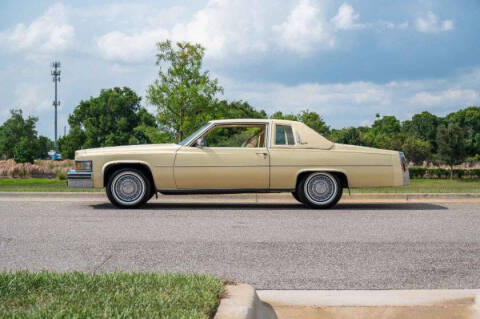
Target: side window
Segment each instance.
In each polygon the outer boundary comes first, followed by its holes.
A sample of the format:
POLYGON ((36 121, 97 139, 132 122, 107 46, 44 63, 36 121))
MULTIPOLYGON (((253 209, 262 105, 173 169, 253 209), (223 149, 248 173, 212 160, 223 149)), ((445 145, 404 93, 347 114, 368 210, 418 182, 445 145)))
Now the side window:
POLYGON ((276 125, 275 128, 275 144, 278 145, 295 145, 294 137, 292 127, 288 125, 276 125))
POLYGON ((247 124, 245 125, 231 125, 217 126, 208 132, 204 137, 207 147, 235 147, 252 148, 265 147, 265 125, 261 124, 247 124))

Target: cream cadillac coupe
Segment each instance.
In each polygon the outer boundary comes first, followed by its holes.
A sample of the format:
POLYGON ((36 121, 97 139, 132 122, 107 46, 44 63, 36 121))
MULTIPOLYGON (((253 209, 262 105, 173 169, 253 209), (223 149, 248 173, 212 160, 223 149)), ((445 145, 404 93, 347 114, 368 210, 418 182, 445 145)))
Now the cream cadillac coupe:
POLYGON ((299 201, 312 208, 329 208, 338 203, 344 188, 408 185, 409 181, 407 162, 402 152, 333 143, 302 123, 293 121, 260 119, 212 120, 178 144, 143 145, 110 147, 80 150, 75 153, 75 169, 68 172, 68 187, 105 187, 109 199, 113 205, 122 208, 132 208, 141 206, 159 192, 163 194, 233 193, 260 192, 290 192, 299 201))

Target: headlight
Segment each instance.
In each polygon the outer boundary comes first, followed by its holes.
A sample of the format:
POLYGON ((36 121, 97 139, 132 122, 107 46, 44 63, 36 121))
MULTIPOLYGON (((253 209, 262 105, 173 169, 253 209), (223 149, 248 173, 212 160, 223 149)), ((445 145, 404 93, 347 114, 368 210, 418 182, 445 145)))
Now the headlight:
POLYGON ((90 160, 85 160, 87 161, 80 160, 82 161, 75 161, 75 169, 78 170, 87 171, 91 171, 92 169, 92 161, 90 160))

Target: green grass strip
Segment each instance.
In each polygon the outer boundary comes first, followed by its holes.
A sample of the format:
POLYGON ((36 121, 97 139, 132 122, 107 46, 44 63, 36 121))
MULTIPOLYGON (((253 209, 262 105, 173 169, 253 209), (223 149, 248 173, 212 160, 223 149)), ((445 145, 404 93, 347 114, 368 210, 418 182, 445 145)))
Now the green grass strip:
POLYGON ((0 272, 0 318, 167 318, 171 319, 184 318, 213 318, 224 288, 223 283, 210 275, 142 273, 117 273, 97 274, 76 272, 70 273, 63 273, 43 272, 37 273, 22 271, 18 272, 0 272))

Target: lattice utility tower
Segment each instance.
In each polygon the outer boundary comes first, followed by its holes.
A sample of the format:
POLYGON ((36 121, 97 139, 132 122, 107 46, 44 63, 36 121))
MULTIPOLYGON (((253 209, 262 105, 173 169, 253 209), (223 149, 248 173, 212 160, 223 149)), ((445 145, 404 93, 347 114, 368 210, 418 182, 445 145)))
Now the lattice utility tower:
POLYGON ((54 125, 55 129, 54 142, 54 150, 57 151, 57 108, 59 107, 60 103, 60 102, 57 98, 57 83, 60 82, 60 73, 61 75, 60 67, 61 65, 59 61, 56 61, 52 63, 52 69, 51 73, 53 80, 55 84, 55 98, 53 104, 55 111, 55 120, 54 125))

